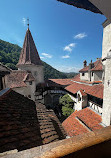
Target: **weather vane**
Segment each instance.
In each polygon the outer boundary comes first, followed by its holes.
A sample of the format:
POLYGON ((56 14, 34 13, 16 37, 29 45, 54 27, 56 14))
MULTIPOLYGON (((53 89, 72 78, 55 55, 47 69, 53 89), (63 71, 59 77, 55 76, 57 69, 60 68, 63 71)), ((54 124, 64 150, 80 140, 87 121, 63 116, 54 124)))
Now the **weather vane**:
POLYGON ((27 25, 29 29, 29 18, 27 18, 27 25))

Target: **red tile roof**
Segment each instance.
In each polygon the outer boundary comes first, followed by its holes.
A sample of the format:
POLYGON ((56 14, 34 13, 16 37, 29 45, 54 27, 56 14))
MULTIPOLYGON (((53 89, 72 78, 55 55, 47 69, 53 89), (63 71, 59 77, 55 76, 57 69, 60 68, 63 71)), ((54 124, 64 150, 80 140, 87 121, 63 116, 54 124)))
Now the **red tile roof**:
POLYGON ((3 152, 15 149, 20 150, 18 151, 23 150, 31 148, 45 144, 59 140, 65 138, 66 134, 61 124, 52 110, 51 111, 46 109, 46 107, 42 104, 35 104, 35 102, 14 91, 10 89, 7 89, 0 92, 0 153, 3 152))
POLYGON ((96 66, 92 69, 90 70, 93 71, 102 71, 103 70, 103 66, 101 60, 98 60, 97 64, 94 65, 96 66))
POLYGON ((103 128, 102 124, 101 126, 100 124, 102 120, 101 116, 89 108, 85 108, 85 109, 78 111, 76 111, 69 116, 62 124, 68 135, 72 137, 73 136, 85 133, 89 131, 88 129, 92 130, 92 131, 94 130, 103 128), (82 120, 82 124, 81 122, 82 120))
POLYGON ((50 81, 54 81, 52 82, 56 83, 60 85, 65 85, 63 86, 68 85, 69 85, 73 83, 71 80, 72 79, 50 79, 50 81))
POLYGON ((73 78, 70 80, 76 81, 80 81, 80 74, 77 75, 73 78))
POLYGON ((42 145, 42 141, 40 133, 39 128, 36 110, 36 106, 34 102, 31 100, 19 94, 14 91, 10 90, 9 90, 2 95, 4 96, 0 96, 0 153, 3 152, 16 149, 21 150, 23 150, 41 145, 42 145))
POLYGON ((26 77, 27 73, 26 71, 18 70, 13 70, 10 74, 5 76, 6 81, 7 83, 7 87, 13 88, 18 87, 25 87, 28 85, 25 84, 24 79, 26 77))
MULTIPOLYGON (((91 71, 102 71, 102 63, 101 59, 100 59, 95 62, 91 64, 94 64, 94 68, 91 69, 91 71)), ((85 67, 78 72, 87 72, 89 70, 89 66, 87 66, 85 67)))
POLYGON ((85 67, 78 72, 87 72, 89 70, 89 66, 87 66, 85 67))
POLYGON ((26 33, 24 42, 22 51, 21 52, 18 64, 16 65, 20 66, 18 65, 31 64, 38 65, 42 65, 42 62, 41 61, 37 50, 32 36, 30 31, 29 28, 28 28, 26 33))
POLYGON ((74 94, 78 92, 76 91, 79 91, 81 89, 85 91, 85 93, 89 94, 98 98, 104 99, 103 98, 103 90, 104 88, 103 84, 93 85, 91 86, 83 84, 78 83, 74 83, 70 85, 65 88, 66 90, 74 94))
POLYGON ((20 70, 13 70, 10 74, 5 76, 6 81, 7 83, 7 87, 12 88, 22 87, 26 87, 27 86, 25 82, 25 81, 29 81, 27 82, 35 80, 31 73, 26 71, 20 70))

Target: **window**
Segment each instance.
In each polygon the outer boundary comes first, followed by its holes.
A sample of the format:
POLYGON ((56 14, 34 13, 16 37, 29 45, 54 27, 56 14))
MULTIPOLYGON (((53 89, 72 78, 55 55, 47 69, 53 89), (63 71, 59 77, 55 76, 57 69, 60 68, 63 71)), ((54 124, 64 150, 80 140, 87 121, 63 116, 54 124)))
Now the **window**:
POLYGON ((37 76, 37 71, 35 71, 34 74, 34 76, 37 76))
POLYGON ((94 72, 92 72, 92 77, 94 74, 94 72))
POLYGON ((82 73, 82 76, 85 76, 85 73, 82 73))
POLYGON ((78 102, 82 101, 81 100, 81 98, 79 94, 78 95, 78 102))
POLYGON ((31 98, 31 95, 28 95, 28 98, 31 98))
POLYGON ((32 81, 31 82, 30 80, 29 85, 32 85, 32 81))

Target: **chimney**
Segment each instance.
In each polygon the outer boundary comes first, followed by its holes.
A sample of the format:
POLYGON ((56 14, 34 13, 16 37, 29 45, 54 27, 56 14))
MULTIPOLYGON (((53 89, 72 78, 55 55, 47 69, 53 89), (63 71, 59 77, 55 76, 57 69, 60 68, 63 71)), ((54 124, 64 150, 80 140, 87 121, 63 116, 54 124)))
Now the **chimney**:
POLYGON ((87 63, 86 59, 83 63, 84 67, 88 66, 87 65, 87 63))
POLYGON ((101 59, 102 58, 96 58, 97 61, 101 59))
POLYGON ((89 62, 89 70, 90 70, 94 67, 94 63, 92 63, 92 59, 90 64, 89 62))

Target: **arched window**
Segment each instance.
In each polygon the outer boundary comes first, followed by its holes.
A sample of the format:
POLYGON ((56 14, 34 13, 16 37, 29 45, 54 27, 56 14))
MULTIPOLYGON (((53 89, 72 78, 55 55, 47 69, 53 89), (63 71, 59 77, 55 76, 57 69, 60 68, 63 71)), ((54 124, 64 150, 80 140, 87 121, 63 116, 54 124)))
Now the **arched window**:
POLYGON ((79 93, 78 96, 78 102, 81 101, 81 98, 79 93))

